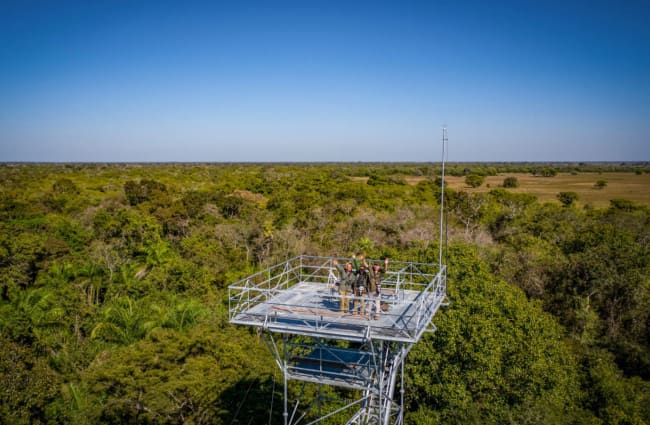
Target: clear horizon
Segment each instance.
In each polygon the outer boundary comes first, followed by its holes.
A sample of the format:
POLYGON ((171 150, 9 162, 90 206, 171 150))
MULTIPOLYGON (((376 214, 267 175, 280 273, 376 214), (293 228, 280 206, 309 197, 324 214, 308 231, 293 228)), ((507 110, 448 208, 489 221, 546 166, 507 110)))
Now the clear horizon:
POLYGON ((0 162, 128 162, 139 163, 174 162, 438 162, 442 125, 449 128, 449 162, 644 162, 650 160, 650 16, 650 4, 642 1, 602 2, 485 3, 481 2, 298 2, 229 4, 201 2, 4 2, 0 9, 0 162))
MULTIPOLYGON (((0 161, 0 165, 28 165, 32 164, 41 165, 177 165, 261 165, 270 165, 313 164, 317 165, 336 164, 346 165, 351 164, 413 164, 440 165, 442 162, 430 161, 175 161, 170 161, 0 161)), ((478 164, 483 165, 553 165, 559 166, 582 165, 602 165, 646 166, 650 165, 650 161, 639 160, 637 161, 446 161, 445 164, 449 166, 478 164)))

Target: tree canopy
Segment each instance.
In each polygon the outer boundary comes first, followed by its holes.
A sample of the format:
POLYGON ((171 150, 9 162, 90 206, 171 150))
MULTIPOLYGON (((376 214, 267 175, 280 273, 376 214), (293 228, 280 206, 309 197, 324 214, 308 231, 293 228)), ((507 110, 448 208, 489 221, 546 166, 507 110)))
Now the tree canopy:
MULTIPOLYGON (((441 188, 436 182, 437 166, 429 164, 357 164, 4 164, 0 169, 0 374, 4 387, 0 394, 0 423, 281 423, 281 409, 268 410, 282 395, 275 383, 281 376, 263 342, 252 331, 228 325, 226 286, 247 275, 299 254, 332 255, 364 251, 368 257, 437 263, 441 188)), ((612 199, 610 208, 597 209, 538 202, 534 196, 498 188, 486 193, 445 190, 448 223, 449 307, 434 318, 438 331, 425 337, 407 357, 407 424, 459 423, 650 423, 650 210, 626 199, 612 199)), ((512 171, 544 174, 561 166, 451 164, 451 173, 482 176, 512 171)), ((587 164, 571 166, 581 172, 608 170, 587 164)))

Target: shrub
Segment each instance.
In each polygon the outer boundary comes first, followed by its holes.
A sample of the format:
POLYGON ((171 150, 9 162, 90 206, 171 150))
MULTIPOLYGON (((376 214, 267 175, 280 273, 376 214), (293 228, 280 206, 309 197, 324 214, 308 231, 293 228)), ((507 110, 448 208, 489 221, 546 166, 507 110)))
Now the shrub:
POLYGON ((564 205, 562 206, 568 207, 572 205, 578 198, 578 194, 575 192, 560 192, 557 196, 558 200, 564 205))
POLYGON ((517 178, 515 177, 508 177, 504 179, 503 183, 503 187, 506 188, 514 188, 519 187, 519 183, 517 178))
POLYGON ((539 175, 543 177, 553 177, 557 175, 557 171, 553 168, 549 167, 546 167, 535 171, 534 175, 539 175))
POLYGON ((611 199, 610 202, 610 207, 614 210, 628 211, 627 212, 633 211, 639 208, 635 203, 629 200, 625 199, 611 199))
POLYGON ((483 184, 484 180, 484 177, 475 174, 471 174, 467 176, 466 175, 465 182, 469 187, 475 188, 479 187, 483 184))

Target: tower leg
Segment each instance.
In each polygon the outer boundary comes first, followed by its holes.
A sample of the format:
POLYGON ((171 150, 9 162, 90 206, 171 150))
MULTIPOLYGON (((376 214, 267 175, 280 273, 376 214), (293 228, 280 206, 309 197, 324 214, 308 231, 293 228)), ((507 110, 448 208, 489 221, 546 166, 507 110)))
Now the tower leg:
POLYGON ((286 345, 286 336, 284 336, 283 353, 283 366, 284 388, 284 400, 283 405, 284 409, 283 411, 284 425, 288 425, 288 377, 287 375, 288 371, 286 345))
POLYGON ((400 398, 399 417, 398 415, 399 420, 399 424, 403 424, 404 418, 403 419, 404 411, 404 395, 405 391, 404 384, 404 366, 406 354, 406 350, 404 346, 402 346, 401 365, 401 373, 400 394, 400 398))

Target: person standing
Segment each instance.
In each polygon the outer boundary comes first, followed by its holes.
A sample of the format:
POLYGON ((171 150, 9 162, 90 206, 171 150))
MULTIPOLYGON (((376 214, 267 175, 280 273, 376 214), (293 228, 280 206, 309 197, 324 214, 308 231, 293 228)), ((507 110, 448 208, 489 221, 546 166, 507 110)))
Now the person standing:
MULTIPOLYGON (((380 312, 381 292, 381 282, 383 274, 387 272, 388 268, 389 260, 387 257, 384 261, 384 268, 381 268, 379 263, 374 263, 368 272, 368 297, 371 298, 371 305, 374 304, 374 319, 378 321, 380 312)), ((367 263, 365 263, 366 267, 367 263)))
POLYGON ((337 283, 340 300, 340 308, 341 312, 345 313, 349 311, 349 306, 350 296, 356 283, 357 276, 356 270, 353 270, 352 263, 349 262, 345 264, 345 267, 339 264, 335 258, 332 263, 337 269, 339 273, 339 280, 337 283))
POLYGON ((363 265, 359 268, 354 291, 353 313, 356 314, 360 312, 361 315, 365 315, 366 305, 366 292, 369 287, 369 275, 367 272, 367 265, 363 265))

